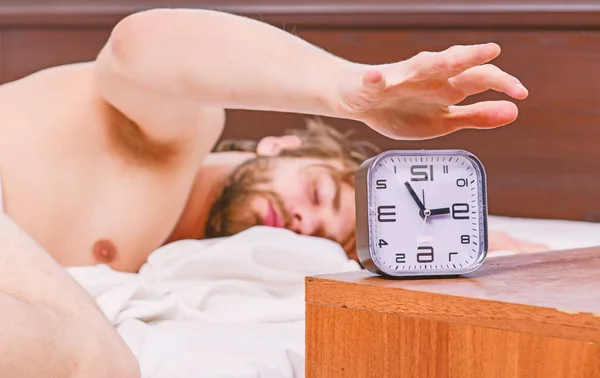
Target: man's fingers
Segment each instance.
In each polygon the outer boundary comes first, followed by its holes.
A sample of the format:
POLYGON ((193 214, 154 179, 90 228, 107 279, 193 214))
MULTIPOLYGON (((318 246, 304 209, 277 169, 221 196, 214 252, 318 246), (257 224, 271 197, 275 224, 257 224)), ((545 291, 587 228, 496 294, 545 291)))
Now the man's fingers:
POLYGON ((484 92, 491 89, 500 92, 505 93, 510 96, 517 99, 525 99, 528 95, 528 90, 521 84, 519 80, 503 71, 491 64, 473 67, 456 76, 449 79, 449 83, 457 90, 467 96, 484 92))
POLYGON ((493 128, 506 125, 514 121, 518 115, 518 109, 516 105, 508 101, 490 101, 486 102, 481 102, 473 104, 460 106, 453 106, 449 107, 449 111, 444 121, 446 128, 451 132, 466 128, 493 128))
POLYGON ((463 46, 459 45, 453 46, 441 52, 422 52, 410 59, 410 65, 415 80, 423 80, 431 78, 450 78, 470 68, 487 63, 494 59, 500 54, 501 50, 497 44, 493 43, 463 46))

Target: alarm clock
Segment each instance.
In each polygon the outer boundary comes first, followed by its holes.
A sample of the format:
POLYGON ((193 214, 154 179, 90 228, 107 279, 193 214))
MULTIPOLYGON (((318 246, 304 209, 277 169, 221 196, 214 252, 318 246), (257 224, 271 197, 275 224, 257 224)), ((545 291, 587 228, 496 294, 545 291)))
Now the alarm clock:
POLYGON ((361 265, 373 273, 389 278, 436 276, 459 276, 473 271, 482 265, 486 257, 488 245, 486 175, 481 161, 470 152, 462 150, 391 150, 382 153, 363 162, 357 171, 355 178, 356 192, 356 236, 357 254, 361 265))

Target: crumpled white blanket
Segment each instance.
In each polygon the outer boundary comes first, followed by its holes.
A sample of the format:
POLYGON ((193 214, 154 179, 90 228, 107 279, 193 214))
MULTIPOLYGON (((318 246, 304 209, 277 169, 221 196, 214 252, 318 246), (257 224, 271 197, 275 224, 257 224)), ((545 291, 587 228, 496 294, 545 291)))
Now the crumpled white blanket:
POLYGON ((154 251, 138 274, 116 272, 105 265, 69 268, 68 272, 94 297, 102 310, 134 352, 139 361, 143 377, 161 378, 246 377, 275 378, 304 377, 304 279, 308 275, 356 270, 361 269, 357 263, 348 259, 341 246, 328 240, 298 235, 288 230, 258 226, 228 238, 199 241, 187 240, 171 243, 154 251))

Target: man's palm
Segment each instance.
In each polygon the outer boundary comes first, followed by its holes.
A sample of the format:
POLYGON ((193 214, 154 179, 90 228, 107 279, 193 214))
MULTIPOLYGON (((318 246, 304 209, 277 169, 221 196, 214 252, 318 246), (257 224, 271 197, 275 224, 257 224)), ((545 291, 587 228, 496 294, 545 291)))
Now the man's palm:
POLYGON ((341 107, 342 116, 362 121, 380 133, 394 139, 426 139, 441 136, 465 128, 491 128, 505 125, 514 121, 518 113, 516 105, 507 101, 492 101, 459 106, 456 105, 469 96, 492 89, 506 94, 517 99, 525 99, 528 93, 518 80, 490 64, 486 64, 500 54, 500 48, 495 44, 470 46, 455 46, 442 52, 434 53, 421 53, 408 60, 392 64, 367 67, 360 73, 360 83, 350 84, 341 90, 341 107))

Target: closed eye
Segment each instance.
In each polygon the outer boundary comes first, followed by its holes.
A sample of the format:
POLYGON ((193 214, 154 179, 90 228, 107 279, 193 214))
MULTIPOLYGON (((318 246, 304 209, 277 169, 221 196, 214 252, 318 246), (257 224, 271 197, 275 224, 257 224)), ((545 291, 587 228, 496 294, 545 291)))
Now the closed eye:
POLYGON ((320 198, 318 186, 318 180, 317 178, 313 180, 312 187, 312 198, 313 204, 317 206, 320 205, 320 198))

